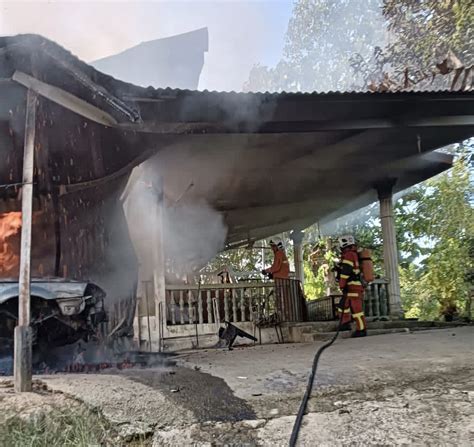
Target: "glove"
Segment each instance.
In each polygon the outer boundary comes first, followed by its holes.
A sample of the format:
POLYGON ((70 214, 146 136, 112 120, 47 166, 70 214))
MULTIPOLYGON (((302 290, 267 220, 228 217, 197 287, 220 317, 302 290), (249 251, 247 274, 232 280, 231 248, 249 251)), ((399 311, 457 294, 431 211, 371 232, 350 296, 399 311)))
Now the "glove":
POLYGON ((270 279, 273 279, 273 274, 271 273, 267 273, 267 277, 270 279))
POLYGON ((261 269, 261 274, 266 275, 267 275, 267 273, 265 269, 263 269, 262 271, 261 269))

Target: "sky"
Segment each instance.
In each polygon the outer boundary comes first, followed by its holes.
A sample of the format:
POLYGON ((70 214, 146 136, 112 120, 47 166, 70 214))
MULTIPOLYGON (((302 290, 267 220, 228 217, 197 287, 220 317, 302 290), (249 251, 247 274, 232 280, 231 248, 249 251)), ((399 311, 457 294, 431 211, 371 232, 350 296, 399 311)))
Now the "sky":
POLYGON ((209 30, 209 48, 200 80, 199 89, 227 91, 233 90, 240 91, 254 64, 275 65, 281 57, 285 34, 293 5, 293 1, 236 1, 218 0, 210 2, 194 1, 91 1, 72 1, 68 0, 42 1, 0 0, 0 35, 12 35, 22 33, 37 33, 56 41, 84 61, 89 62, 114 54, 142 42, 185 32, 207 26, 209 30))

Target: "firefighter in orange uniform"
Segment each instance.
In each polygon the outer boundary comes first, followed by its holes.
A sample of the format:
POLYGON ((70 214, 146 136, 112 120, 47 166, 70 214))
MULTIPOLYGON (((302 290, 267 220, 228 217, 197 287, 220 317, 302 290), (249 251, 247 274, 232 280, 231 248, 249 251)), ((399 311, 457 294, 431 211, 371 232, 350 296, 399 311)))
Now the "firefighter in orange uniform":
POLYGON ((339 313, 343 312, 341 329, 346 330, 350 328, 351 317, 356 321, 356 330, 351 337, 363 337, 367 335, 366 327, 366 322, 363 310, 363 294, 364 290, 361 279, 361 273, 358 255, 354 237, 351 235, 346 235, 339 238, 339 244, 341 251, 341 263, 339 271, 339 286, 343 293, 343 298, 337 309, 339 313))
POLYGON ((262 270, 262 274, 266 275, 274 279, 289 279, 289 264, 281 239, 276 238, 270 241, 270 246, 274 254, 274 260, 272 266, 269 268, 262 270))

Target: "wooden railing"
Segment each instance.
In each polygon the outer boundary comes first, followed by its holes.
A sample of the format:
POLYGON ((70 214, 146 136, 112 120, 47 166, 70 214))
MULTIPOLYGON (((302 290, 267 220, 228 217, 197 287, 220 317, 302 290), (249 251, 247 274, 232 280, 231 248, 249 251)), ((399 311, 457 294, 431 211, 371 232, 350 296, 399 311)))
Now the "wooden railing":
POLYGON ((343 295, 331 295, 329 296, 323 297, 312 300, 307 301, 308 315, 309 321, 331 321, 337 319, 336 310, 336 306, 339 302, 342 296, 343 295))
POLYGON ((304 299, 299 281, 290 279, 267 282, 260 282, 208 285, 179 285, 166 287, 166 322, 167 326, 191 324, 209 324, 227 321, 236 323, 254 321, 277 313, 281 321, 302 321, 305 314, 304 299))
MULTIPOLYGON (((376 318, 387 317, 390 313, 389 304, 388 281, 383 279, 377 279, 369 284, 365 290, 364 299, 364 312, 366 317, 378 317, 376 318)), ((309 321, 328 321, 337 320, 336 307, 342 296, 336 294, 312 300, 307 302, 308 314, 309 321)))

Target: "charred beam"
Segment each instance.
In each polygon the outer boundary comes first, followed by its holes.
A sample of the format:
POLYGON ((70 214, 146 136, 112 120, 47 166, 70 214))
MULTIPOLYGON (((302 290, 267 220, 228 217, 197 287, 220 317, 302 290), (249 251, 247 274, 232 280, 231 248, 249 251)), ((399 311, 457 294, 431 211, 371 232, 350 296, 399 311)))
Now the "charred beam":
POLYGON ((145 123, 136 125, 126 123, 117 125, 121 128, 144 133, 186 135, 248 133, 289 133, 322 132, 337 130, 358 130, 407 128, 441 127, 465 127, 474 126, 474 115, 454 115, 452 116, 436 116, 423 118, 403 119, 373 119, 330 121, 274 121, 261 123, 243 122, 230 123, 206 122, 163 122, 145 123))
POLYGON ((107 112, 62 89, 43 82, 25 73, 16 70, 11 78, 20 84, 42 96, 82 116, 105 126, 113 126, 117 124, 117 120, 107 112))

